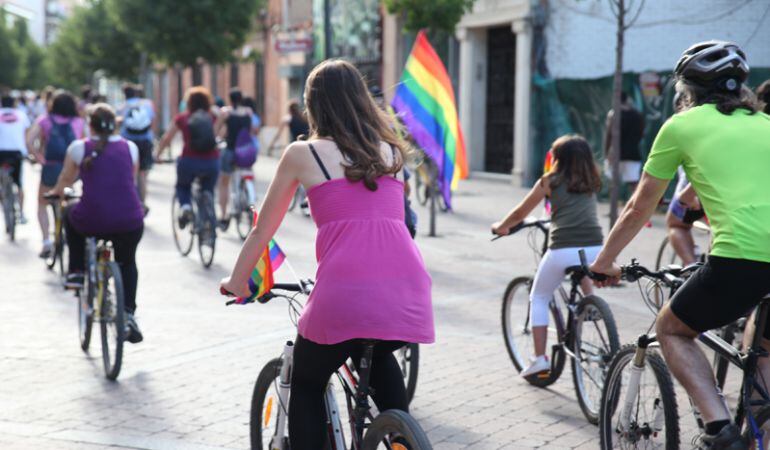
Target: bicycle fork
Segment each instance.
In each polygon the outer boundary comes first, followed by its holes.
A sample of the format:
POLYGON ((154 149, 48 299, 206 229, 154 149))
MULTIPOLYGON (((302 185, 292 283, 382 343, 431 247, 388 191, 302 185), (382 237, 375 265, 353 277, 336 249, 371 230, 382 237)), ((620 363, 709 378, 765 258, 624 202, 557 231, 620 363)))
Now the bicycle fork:
MULTIPOLYGON (((621 413, 619 419, 621 431, 629 431, 631 425, 633 408, 637 405, 637 401, 640 394, 641 382, 641 377, 645 370, 647 349, 650 344, 656 341, 655 336, 641 335, 638 340, 636 349, 631 366, 631 373, 628 382, 628 388, 626 396, 623 400, 621 413)), ((656 434, 663 430, 664 422, 664 409, 660 398, 656 398, 653 405, 652 424, 644 424, 652 434, 656 434)), ((638 427, 639 423, 634 425, 638 427)))
POLYGON ((294 345, 291 341, 287 341, 283 350, 281 370, 279 375, 278 402, 279 407, 277 415, 276 426, 276 431, 270 445, 270 450, 285 450, 286 441, 284 438, 286 432, 289 395, 291 382, 291 372, 293 364, 293 353, 294 345))

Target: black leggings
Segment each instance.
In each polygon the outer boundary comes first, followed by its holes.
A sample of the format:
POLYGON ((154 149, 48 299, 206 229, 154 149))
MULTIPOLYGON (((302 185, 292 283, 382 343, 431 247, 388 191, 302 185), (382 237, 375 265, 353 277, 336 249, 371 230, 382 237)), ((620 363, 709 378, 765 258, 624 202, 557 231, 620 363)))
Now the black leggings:
MULTIPOLYGON (((331 376, 349 357, 358 365, 363 349, 362 341, 357 339, 331 345, 317 344, 298 335, 294 347, 293 366, 289 412, 289 435, 292 450, 317 450, 323 447, 326 437, 324 398, 325 390, 331 376)), ((402 342, 390 341, 382 341, 375 345, 370 375, 370 382, 373 400, 379 410, 398 409, 408 412, 408 402, 402 372, 393 352, 406 344, 402 342)))
MULTIPOLYGON (((136 305, 136 295, 138 279, 138 273, 135 256, 137 247, 143 233, 143 226, 138 229, 128 232, 99 235, 93 237, 111 241, 114 249, 114 257, 119 266, 124 287, 125 305, 125 310, 131 313, 135 313, 136 305)), ((69 252, 69 272, 83 272, 85 268, 85 242, 86 236, 73 227, 69 219, 69 210, 65 210, 64 221, 69 252)))

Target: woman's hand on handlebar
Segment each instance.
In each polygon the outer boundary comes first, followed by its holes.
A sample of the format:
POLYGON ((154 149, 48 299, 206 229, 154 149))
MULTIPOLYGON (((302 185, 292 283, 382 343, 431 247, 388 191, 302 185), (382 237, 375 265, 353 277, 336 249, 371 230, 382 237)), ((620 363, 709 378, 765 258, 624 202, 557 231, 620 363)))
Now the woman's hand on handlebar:
POLYGON ((593 274, 605 275, 606 279, 600 280, 594 279, 593 284, 598 287, 604 287, 618 284, 622 272, 620 267, 613 262, 608 264, 607 263, 603 263, 597 259, 597 260, 588 267, 593 274))
POLYGON ((231 277, 224 277, 220 282, 220 292, 224 295, 230 295, 241 298, 248 298, 251 294, 247 282, 242 285, 238 285, 232 282, 231 277))
POLYGON ((511 228, 505 225, 503 221, 499 221, 492 224, 492 233, 498 236, 506 236, 510 234, 511 228))
POLYGON ((56 187, 55 187, 50 190, 44 193, 44 197, 55 198, 62 198, 64 195, 64 188, 56 187))

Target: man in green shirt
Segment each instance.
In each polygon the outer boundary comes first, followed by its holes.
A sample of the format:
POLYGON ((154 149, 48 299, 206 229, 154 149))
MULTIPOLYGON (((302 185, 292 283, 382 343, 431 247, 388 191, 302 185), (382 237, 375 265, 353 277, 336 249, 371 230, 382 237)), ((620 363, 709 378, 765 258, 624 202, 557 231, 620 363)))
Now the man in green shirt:
MULTIPOLYGON (((770 149, 770 117, 757 111, 757 106, 743 86, 749 70, 745 55, 736 44, 720 41, 710 41, 694 45, 684 52, 676 67, 677 89, 685 98, 686 110, 670 118, 661 129, 654 143, 639 186, 591 268, 595 272, 617 278, 621 273, 614 260, 650 217, 678 167, 682 165, 706 212, 714 235, 713 247, 707 263, 686 282, 660 313, 657 320, 657 336, 669 368, 694 401, 707 425, 697 448, 739 450, 748 448, 740 439, 738 428, 730 423, 730 413, 715 383, 709 362, 695 341, 699 333, 726 325, 746 314, 770 291, 770 149)), ((760 366, 768 380, 770 376, 770 360, 760 357, 760 366)), ((767 329, 764 338, 770 339, 767 329)))

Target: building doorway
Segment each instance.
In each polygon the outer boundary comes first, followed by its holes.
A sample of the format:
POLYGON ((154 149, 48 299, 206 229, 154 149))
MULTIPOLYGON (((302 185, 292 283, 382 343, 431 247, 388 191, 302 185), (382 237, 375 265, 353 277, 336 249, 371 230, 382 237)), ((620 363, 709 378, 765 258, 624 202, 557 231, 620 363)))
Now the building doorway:
POLYGON ((487 58, 488 62, 487 73, 487 93, 485 141, 485 171, 510 174, 513 168, 514 96, 515 50, 515 35, 509 25, 501 27, 489 28, 487 39, 487 58))

